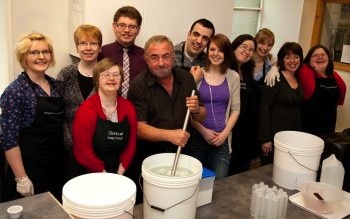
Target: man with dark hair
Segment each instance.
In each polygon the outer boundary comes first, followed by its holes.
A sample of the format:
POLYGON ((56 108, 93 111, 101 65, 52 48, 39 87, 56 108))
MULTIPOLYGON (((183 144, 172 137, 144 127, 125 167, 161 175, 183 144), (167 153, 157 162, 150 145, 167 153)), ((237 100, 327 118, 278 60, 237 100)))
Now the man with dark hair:
POLYGON ((211 38, 215 33, 215 29, 213 24, 208 20, 203 18, 196 21, 192 24, 189 32, 188 33, 186 41, 180 43, 174 46, 175 52, 175 67, 181 68, 191 72, 196 80, 194 81, 199 81, 202 77, 202 71, 195 71, 196 73, 190 68, 195 67, 205 67, 205 62, 206 56, 204 51, 208 44, 211 38))
POLYGON ((108 57, 113 58, 121 66, 123 66, 124 75, 125 75, 124 81, 122 85, 122 90, 121 92, 122 96, 126 98, 127 90, 128 92, 129 83, 133 80, 136 75, 145 70, 147 66, 145 61, 143 57, 144 53, 144 49, 134 44, 135 40, 139 33, 141 28, 142 21, 142 17, 139 11, 135 8, 131 6, 125 6, 118 9, 114 15, 112 27, 116 37, 116 41, 112 43, 102 46, 101 51, 98 57, 98 60, 108 57))

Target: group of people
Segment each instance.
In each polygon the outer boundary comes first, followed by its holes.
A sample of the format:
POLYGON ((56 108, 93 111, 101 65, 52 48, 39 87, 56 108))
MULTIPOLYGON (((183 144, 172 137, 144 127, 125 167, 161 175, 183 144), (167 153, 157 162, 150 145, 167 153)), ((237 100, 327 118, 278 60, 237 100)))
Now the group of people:
MULTIPOLYGON (((263 164, 272 162, 273 136, 276 132, 284 130, 300 130, 319 135, 334 131, 337 105, 343 104, 346 90, 345 84, 334 70, 328 49, 320 45, 311 48, 302 65, 303 51, 296 42, 287 42, 279 49, 276 63, 269 53, 275 42, 274 34, 267 28, 261 29, 255 37, 244 33, 231 42, 224 34, 215 34, 215 27, 208 19, 199 19, 193 23, 184 42, 174 45, 168 37, 161 35, 152 36, 145 44, 144 49, 134 44, 141 27, 143 17, 135 7, 127 6, 118 9, 114 16, 112 26, 117 41, 102 46, 102 35, 99 29, 92 25, 80 25, 74 33, 74 42, 81 61, 63 68, 58 74, 56 80, 46 74, 47 69, 55 64, 54 50, 50 40, 42 34, 34 32, 26 35, 19 40, 16 47, 16 57, 24 70, 15 81, 10 84, 2 94, 0 104, 2 111, 0 140, 9 166, 0 186, 5 188, 1 198, 5 201, 42 192, 49 191, 60 201, 63 183, 76 176, 91 172, 109 172, 123 174, 133 179, 138 187, 142 162, 146 157, 157 153, 176 152, 178 147, 183 147, 183 152, 198 159, 204 166, 216 172, 218 179, 233 174, 248 170, 251 159, 261 155, 263 164), (187 110, 191 115, 187 130, 182 129, 187 110)), ((142 190, 138 188, 137 202, 142 202, 142 190)))

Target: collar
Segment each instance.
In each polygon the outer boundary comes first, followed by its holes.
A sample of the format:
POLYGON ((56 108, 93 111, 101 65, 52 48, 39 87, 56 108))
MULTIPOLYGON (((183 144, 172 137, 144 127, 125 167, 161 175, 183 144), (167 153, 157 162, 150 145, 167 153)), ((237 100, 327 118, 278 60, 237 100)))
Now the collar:
POLYGON ((128 53, 132 52, 135 47, 135 44, 130 45, 132 46, 126 47, 125 47, 122 45, 117 41, 115 41, 117 51, 122 52, 123 52, 123 49, 126 48, 128 49, 128 53))

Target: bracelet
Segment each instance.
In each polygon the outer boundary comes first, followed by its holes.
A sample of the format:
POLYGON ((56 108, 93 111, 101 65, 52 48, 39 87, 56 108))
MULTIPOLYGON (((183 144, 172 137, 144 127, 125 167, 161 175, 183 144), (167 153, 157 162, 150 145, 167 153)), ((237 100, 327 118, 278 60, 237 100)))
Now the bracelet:
POLYGON ((23 180, 28 178, 28 177, 26 174, 25 176, 17 178, 15 178, 15 181, 18 182, 23 181, 23 180))
POLYGON ((200 106, 198 106, 198 108, 196 112, 190 114, 199 114, 200 110, 200 106))

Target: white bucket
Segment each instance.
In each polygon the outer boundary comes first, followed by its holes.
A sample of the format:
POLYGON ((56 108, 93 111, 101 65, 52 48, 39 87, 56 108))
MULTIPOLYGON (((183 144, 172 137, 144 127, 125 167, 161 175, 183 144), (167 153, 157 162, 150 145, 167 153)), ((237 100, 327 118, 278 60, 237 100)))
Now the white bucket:
POLYGON ((319 168, 320 160, 324 145, 324 141, 318 137, 307 133, 295 131, 284 131, 276 133, 274 140, 274 144, 275 148, 274 152, 273 171, 273 181, 277 184, 285 188, 293 190, 299 189, 301 183, 309 181, 316 181, 317 172, 319 168))
POLYGON ((62 192, 62 202, 63 208, 77 219, 86 219, 90 218, 99 219, 132 219, 133 209, 135 203, 136 193, 136 184, 130 179, 121 175, 110 173, 89 173, 74 178, 68 181, 64 186, 62 192))
POLYGON ((164 174, 155 173, 154 168, 165 167, 171 171, 176 153, 161 153, 146 158, 142 164, 143 190, 143 215, 144 219, 171 219, 175 218, 188 219, 193 219, 195 218, 199 185, 202 174, 202 166, 201 162, 194 158, 187 155, 181 154, 179 157, 178 164, 175 176, 170 176, 170 173, 164 174), (183 168, 192 172, 187 175, 178 176, 179 171, 183 168))

